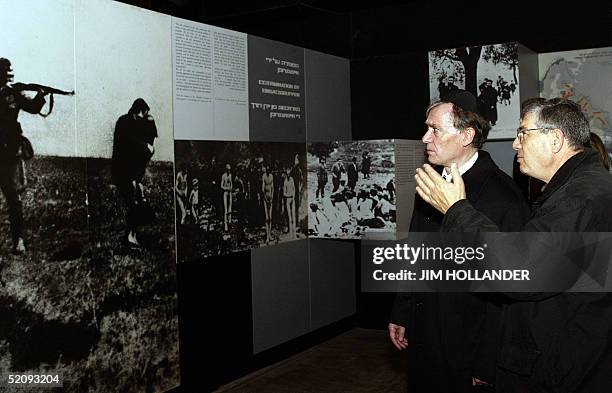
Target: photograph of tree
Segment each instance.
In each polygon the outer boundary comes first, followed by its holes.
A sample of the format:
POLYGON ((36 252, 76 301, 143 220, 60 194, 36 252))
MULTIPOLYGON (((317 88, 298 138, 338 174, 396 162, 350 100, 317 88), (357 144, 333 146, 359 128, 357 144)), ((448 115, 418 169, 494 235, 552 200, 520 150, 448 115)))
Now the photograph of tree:
POLYGON ((516 127, 520 110, 519 77, 518 71, 519 61, 518 42, 437 50, 429 52, 429 64, 430 102, 444 100, 446 93, 456 89, 464 89, 477 97, 480 114, 491 123, 492 128, 489 135, 489 139, 508 137, 516 127))

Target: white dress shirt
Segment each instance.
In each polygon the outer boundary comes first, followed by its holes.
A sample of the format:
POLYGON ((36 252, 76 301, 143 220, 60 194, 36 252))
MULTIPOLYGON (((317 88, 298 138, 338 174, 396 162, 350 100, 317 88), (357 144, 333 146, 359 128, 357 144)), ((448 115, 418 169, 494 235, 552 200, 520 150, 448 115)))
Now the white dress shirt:
MULTIPOLYGON (((478 158, 478 151, 476 151, 473 156, 458 168, 460 173, 460 175, 462 175, 470 169, 476 162, 478 158)), ((448 182, 452 182, 452 176, 450 172, 447 172, 446 168, 444 168, 442 173, 442 177, 448 182)))

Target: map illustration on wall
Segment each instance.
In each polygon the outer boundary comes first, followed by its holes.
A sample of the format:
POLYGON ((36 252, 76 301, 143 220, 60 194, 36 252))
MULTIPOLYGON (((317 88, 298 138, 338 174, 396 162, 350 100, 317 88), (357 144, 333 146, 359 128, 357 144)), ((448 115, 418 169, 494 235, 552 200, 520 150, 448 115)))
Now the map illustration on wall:
POLYGON ((539 54, 540 84, 541 96, 547 98, 561 97, 571 99, 579 104, 589 120, 591 131, 597 134, 602 140, 608 151, 612 150, 612 47, 539 54))

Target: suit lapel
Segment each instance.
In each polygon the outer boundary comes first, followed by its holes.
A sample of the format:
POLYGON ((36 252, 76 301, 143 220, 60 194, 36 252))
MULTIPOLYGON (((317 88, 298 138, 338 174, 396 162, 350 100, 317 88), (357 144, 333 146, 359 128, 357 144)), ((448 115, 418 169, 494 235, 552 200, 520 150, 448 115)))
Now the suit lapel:
POLYGON ((498 168, 486 151, 479 150, 478 154, 478 158, 474 165, 468 171, 464 173, 463 178, 465 185, 467 197, 471 203, 475 203, 480 197, 487 183, 493 174, 494 175, 498 168))

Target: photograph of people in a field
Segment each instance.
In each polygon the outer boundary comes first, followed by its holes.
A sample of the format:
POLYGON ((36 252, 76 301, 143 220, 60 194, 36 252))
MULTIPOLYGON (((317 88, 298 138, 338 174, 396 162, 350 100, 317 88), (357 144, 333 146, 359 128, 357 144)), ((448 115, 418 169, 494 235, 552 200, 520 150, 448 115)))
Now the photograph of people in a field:
POLYGON ((179 384, 178 330, 173 185, 173 152, 170 17, 118 3, 100 0, 43 2, 28 0, 10 3, 11 12, 0 14, 4 46, 0 50, 0 179, 2 191, 0 203, 0 372, 62 373, 64 392, 163 392, 179 384))

